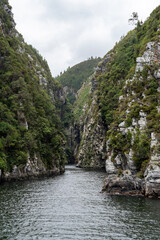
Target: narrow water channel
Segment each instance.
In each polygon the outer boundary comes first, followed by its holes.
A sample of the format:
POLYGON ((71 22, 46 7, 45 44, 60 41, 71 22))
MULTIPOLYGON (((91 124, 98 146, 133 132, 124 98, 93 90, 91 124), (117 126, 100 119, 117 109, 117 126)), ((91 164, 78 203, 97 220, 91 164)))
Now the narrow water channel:
POLYGON ((153 200, 137 197, 115 196, 111 196, 104 193, 100 193, 105 175, 103 172, 96 172, 86 171, 82 169, 75 168, 74 166, 67 166, 65 174, 57 177, 39 180, 4 184, 0 186, 0 240, 52 240, 106 240, 130 240, 134 239, 139 240, 160 240, 160 200, 153 200))

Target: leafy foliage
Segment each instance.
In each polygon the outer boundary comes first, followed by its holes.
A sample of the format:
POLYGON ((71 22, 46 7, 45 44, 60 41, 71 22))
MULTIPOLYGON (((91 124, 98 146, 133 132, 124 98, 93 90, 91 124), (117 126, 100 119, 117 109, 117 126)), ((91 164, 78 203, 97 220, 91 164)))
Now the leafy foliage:
POLYGON ((135 165, 137 168, 137 170, 140 170, 144 161, 147 162, 148 162, 150 155, 150 141, 149 137, 145 134, 140 134, 140 133, 136 135, 135 138, 133 146, 134 154, 133 159, 135 163, 135 165))
POLYGON ((74 120, 77 121, 79 121, 79 118, 82 116, 83 112, 83 111, 85 104, 87 104, 91 88, 90 82, 89 80, 85 83, 84 83, 80 90, 79 90, 77 99, 74 105, 73 112, 74 116, 74 120))
POLYGON ((160 129, 159 120, 160 122, 159 105, 159 94, 158 90, 159 84, 159 80, 155 77, 155 73, 159 68, 159 55, 155 52, 157 55, 157 61, 151 65, 146 65, 141 73, 139 71, 135 77, 136 58, 144 53, 148 42, 159 42, 160 10, 160 5, 152 13, 143 25, 138 21, 134 30, 129 32, 126 37, 123 37, 120 42, 116 44, 114 48, 108 53, 109 59, 106 64, 106 70, 97 74, 98 86, 98 97, 99 105, 105 125, 107 129, 107 137, 109 141, 109 149, 114 159, 119 154, 124 157, 124 162, 131 148, 133 151, 133 159, 137 170, 143 175, 151 155, 150 142, 150 136, 151 132, 159 133, 160 129), (133 126, 133 121, 138 122, 142 113, 146 115, 147 123, 146 128, 139 132, 137 127, 133 127, 131 133, 128 128, 123 132, 123 128, 133 126), (120 130, 119 124, 122 123, 122 130, 120 130), (123 97, 119 102, 119 96, 123 97))
POLYGON ((23 38, 8 21, 13 22, 12 16, 8 14, 4 8, 4 2, 10 10, 10 8, 7 1, 1 1, 0 6, 0 13, 2 17, 2 28, 0 32, 0 150, 0 168, 3 170, 7 170, 11 171, 14 165, 24 165, 27 160, 28 151, 32 157, 35 153, 39 153, 40 156, 47 168, 63 165, 65 157, 63 149, 64 141, 64 137, 62 131, 62 127, 60 123, 60 118, 58 112, 58 103, 57 88, 59 88, 58 84, 52 77, 47 62, 41 56, 36 49, 24 42, 23 38), (51 98, 54 94, 55 96, 54 103, 52 98, 51 98), (12 37, 10 34, 10 30, 12 27, 12 37))
POLYGON ((59 75, 56 79, 58 81, 65 87, 66 86, 70 88, 68 89, 72 89, 72 91, 68 90, 68 98, 71 104, 73 104, 75 101, 76 100, 75 95, 85 81, 87 81, 88 77, 92 75, 94 71, 94 69, 98 64, 98 63, 100 60, 100 58, 95 58, 91 57, 91 58, 74 66, 70 68, 70 66, 64 73, 59 75))
POLYGON ((136 38, 136 34, 133 30, 123 39, 118 43, 110 53, 110 59, 108 63, 106 65, 106 73, 101 75, 98 77, 99 85, 99 101, 103 119, 108 127, 109 124, 110 125, 113 120, 113 116, 114 112, 118 106, 118 101, 125 79, 128 74, 129 71, 134 64, 135 62, 135 54, 136 38))
MULTIPOLYGON (((137 27, 134 30, 129 32, 126 37, 122 38, 120 42, 116 44, 114 48, 109 52, 110 56, 109 60, 106 65, 106 72, 98 76, 99 84, 99 101, 103 119, 108 127, 114 120, 114 114, 118 106, 118 100, 120 95, 121 95, 125 80, 130 78, 133 76, 136 62, 135 61, 137 57, 142 55, 148 42, 158 40, 158 32, 157 32, 160 22, 160 7, 157 7, 152 13, 150 17, 143 25, 137 23, 137 27)), ((155 85, 148 91, 153 91, 156 87, 155 85)), ((136 85, 136 90, 140 87, 136 85)), ((144 87, 140 85, 141 89, 144 87)), ((138 83, 141 84, 141 82, 138 83)))

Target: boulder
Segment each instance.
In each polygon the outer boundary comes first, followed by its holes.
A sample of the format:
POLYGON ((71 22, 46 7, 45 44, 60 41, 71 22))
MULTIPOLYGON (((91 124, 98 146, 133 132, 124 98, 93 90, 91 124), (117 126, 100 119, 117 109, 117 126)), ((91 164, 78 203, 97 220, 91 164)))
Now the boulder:
POLYGON ((133 176, 129 170, 125 170, 127 171, 123 171, 123 172, 120 176, 116 175, 109 175, 105 180, 103 191, 106 191, 111 194, 115 194, 132 195, 144 195, 144 181, 140 179, 134 175, 133 176))

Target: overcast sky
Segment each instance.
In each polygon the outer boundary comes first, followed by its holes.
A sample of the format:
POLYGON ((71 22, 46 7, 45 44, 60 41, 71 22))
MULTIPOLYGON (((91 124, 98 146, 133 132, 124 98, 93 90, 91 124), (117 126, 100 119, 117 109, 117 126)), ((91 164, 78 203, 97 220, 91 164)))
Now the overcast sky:
POLYGON ((134 27, 128 24, 128 20, 133 12, 138 12, 139 19, 144 21, 156 7, 160 4, 160 0, 9 0, 10 5, 13 7, 14 18, 17 24, 16 29, 23 35, 26 42, 33 45, 47 61, 54 77, 62 71, 66 70, 68 66, 72 66, 92 56, 98 56, 103 57, 114 45, 116 41, 118 42, 121 36, 125 34, 134 27))

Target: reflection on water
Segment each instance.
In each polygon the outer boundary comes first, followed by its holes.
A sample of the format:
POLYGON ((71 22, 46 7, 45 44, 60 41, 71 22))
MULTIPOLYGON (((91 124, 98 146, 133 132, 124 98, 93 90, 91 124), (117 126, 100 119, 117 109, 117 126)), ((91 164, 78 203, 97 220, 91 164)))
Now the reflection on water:
POLYGON ((104 193, 100 193, 105 175, 103 172, 89 172, 82 169, 75 168, 74 166, 67 166, 65 174, 54 178, 50 178, 34 181, 20 182, 0 185, 0 240, 6 239, 11 240, 32 240, 36 239, 41 240, 90 240, 105 240, 129 240, 133 239, 144 240, 160 240, 160 201, 147 199, 138 197, 116 196, 111 196, 104 193))

